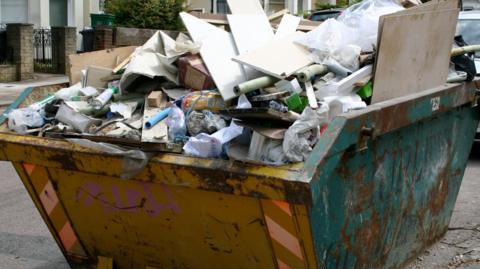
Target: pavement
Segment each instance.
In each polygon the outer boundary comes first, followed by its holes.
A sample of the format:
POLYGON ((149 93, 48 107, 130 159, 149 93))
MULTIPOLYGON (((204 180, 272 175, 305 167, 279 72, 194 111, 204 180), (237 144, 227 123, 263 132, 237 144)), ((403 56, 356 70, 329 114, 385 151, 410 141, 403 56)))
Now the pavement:
MULTIPOLYGON (((7 162, 0 162, 0 268, 31 269, 65 269, 70 268, 32 202, 11 164, 7 162)), ((430 248, 405 269, 480 269, 480 216, 479 211, 480 205, 480 144, 476 150, 479 154, 473 156, 469 162, 450 225, 450 229, 442 240, 430 248)))
POLYGON ((51 74, 39 73, 34 73, 34 78, 31 80, 26 80, 18 82, 0 83, 0 106, 6 106, 12 103, 23 90, 29 87, 36 87, 40 86, 60 84, 69 82, 69 78, 64 75, 51 74))

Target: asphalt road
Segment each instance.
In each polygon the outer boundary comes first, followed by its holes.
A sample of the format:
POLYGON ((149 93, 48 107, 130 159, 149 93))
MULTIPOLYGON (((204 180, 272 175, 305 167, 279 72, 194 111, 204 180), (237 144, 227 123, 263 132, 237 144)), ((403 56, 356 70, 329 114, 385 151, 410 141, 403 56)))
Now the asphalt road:
MULTIPOLYGON (((29 269, 65 269, 69 267, 46 227, 10 163, 0 162, 0 268, 29 269)), ((451 229, 443 239, 428 250, 408 267, 408 269, 449 269, 453 268, 468 269, 480 268, 480 147, 476 149, 479 153, 475 156, 469 162, 451 223, 451 229)))

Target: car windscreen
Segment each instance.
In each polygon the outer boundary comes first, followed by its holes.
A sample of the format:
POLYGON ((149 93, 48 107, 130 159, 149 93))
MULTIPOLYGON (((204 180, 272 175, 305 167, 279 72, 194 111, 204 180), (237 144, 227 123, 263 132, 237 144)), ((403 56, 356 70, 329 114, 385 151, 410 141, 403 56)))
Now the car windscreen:
POLYGON ((480 45, 480 18, 479 20, 469 19, 462 19, 458 21, 456 34, 458 35, 462 35, 466 43, 470 45, 480 45))
POLYGON ((315 21, 326 21, 327 19, 334 18, 339 17, 337 16, 341 13, 339 12, 332 12, 330 13, 323 13, 313 14, 310 19, 310 20, 315 21))

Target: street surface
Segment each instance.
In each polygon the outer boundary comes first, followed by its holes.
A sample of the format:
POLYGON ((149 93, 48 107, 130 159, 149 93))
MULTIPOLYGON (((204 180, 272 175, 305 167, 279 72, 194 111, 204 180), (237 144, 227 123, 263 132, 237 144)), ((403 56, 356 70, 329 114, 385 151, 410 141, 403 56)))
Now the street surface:
MULTIPOLYGON (((0 268, 31 269, 65 269, 69 267, 32 202, 11 164, 6 162, 0 162, 0 268)), ((480 269, 480 145, 474 149, 479 152, 469 162, 451 223, 450 230, 444 238, 425 252, 423 256, 416 259, 407 269, 480 269)))
POLYGON ((69 82, 68 76, 62 75, 50 74, 38 73, 34 73, 34 79, 16 82, 0 83, 0 106, 7 106, 13 102, 20 94, 24 90, 29 87, 35 87, 39 86, 60 84, 69 82))

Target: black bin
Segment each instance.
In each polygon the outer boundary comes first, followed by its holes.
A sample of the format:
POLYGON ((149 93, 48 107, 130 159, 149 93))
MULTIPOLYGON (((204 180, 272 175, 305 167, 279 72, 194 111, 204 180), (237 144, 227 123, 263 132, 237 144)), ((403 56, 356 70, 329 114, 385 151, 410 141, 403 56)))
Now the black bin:
POLYGON ((79 32, 82 36, 82 51, 85 52, 94 51, 94 40, 95 30, 93 29, 85 29, 79 32))

